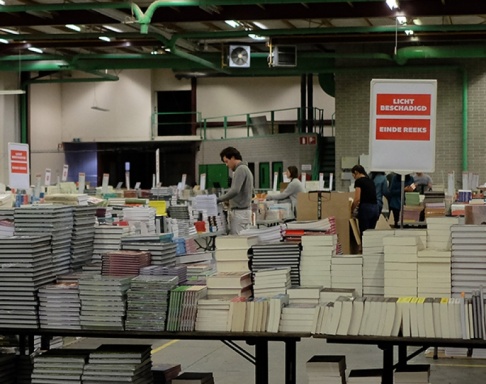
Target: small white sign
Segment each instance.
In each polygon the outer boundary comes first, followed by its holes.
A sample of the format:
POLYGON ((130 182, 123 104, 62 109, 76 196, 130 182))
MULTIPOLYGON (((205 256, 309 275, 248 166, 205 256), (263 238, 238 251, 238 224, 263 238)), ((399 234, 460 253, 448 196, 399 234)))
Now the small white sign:
POLYGON ((200 176, 200 190, 205 190, 206 188, 206 173, 202 173, 200 176))
POLYGON ((135 186, 134 187, 135 191, 136 190, 140 189, 141 183, 142 182, 136 182, 135 186))
POLYGON ((46 186, 50 186, 51 184, 51 169, 47 168, 45 170, 44 185, 46 186))
POLYGON ((64 182, 66 182, 68 177, 68 175, 69 165, 65 164, 63 167, 62 178, 60 179, 64 182))
POLYGON ((274 172, 273 187, 273 191, 277 192, 278 176, 278 172, 274 172))
POLYGON ((78 175, 78 193, 83 194, 85 190, 85 174, 84 172, 80 172, 78 175))
POLYGON ((312 169, 312 165, 310 164, 302 164, 301 166, 301 170, 304 171, 311 171, 312 169))
POLYGON ((104 173, 102 179, 102 194, 106 194, 108 193, 109 179, 109 175, 108 173, 104 173))
POLYGON ((321 171, 321 173, 319 173, 319 190, 323 190, 324 188, 324 175, 321 171))
POLYGON ((181 181, 178 186, 180 190, 186 189, 185 188, 186 184, 187 174, 183 174, 181 180, 181 181))
POLYGON ((126 171, 125 174, 125 182, 127 190, 131 189, 130 188, 130 171, 126 171))
POLYGON ((305 189, 306 181, 306 173, 304 172, 302 172, 301 177, 301 182, 304 189, 305 189))
POLYGON ((333 188, 333 173, 330 173, 329 182, 329 190, 332 190, 333 188))
POLYGON ((14 143, 8 142, 8 158, 9 180, 9 187, 17 189, 27 189, 30 185, 30 176, 29 153, 29 144, 14 143))

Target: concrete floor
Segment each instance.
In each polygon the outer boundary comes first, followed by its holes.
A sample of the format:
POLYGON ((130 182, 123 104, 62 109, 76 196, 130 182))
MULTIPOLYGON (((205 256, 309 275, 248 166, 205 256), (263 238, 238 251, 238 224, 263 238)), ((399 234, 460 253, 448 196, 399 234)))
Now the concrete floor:
MULTIPOLYGON (((183 371, 206 372, 213 372, 216 384, 251 384, 255 382, 254 366, 245 359, 219 341, 193 340, 144 340, 122 339, 88 339, 84 338, 69 344, 69 348, 93 348, 103 343, 120 344, 126 343, 153 344, 153 363, 181 363, 183 371)), ((305 362, 314 355, 334 354, 346 356, 347 374, 353 369, 376 368, 382 368, 382 354, 378 347, 369 345, 359 345, 327 344, 323 339, 303 339, 297 345, 297 384, 307 384, 307 378, 305 368, 305 362)), ((484 384, 486 380, 486 360, 466 358, 440 358, 436 360, 421 354, 408 363, 413 364, 431 364, 430 384, 484 384)), ((280 342, 269 342, 269 384, 284 384, 284 344, 280 342)), ((254 354, 254 348, 238 341, 237 344, 254 354)), ((409 348, 410 354, 415 348, 409 348)))

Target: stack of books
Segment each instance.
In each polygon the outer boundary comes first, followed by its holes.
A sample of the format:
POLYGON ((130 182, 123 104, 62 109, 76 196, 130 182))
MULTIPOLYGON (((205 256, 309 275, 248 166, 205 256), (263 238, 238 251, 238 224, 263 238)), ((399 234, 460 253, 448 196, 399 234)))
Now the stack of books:
POLYGON ((451 244, 451 226, 454 225, 459 224, 459 217, 429 217, 426 219, 427 227, 427 243, 426 245, 427 249, 446 250, 450 250, 451 244))
POLYGON ((390 229, 391 230, 367 230, 363 233, 362 238, 363 273, 363 295, 384 295, 384 253, 383 238, 389 236, 393 236, 394 231, 390 229))
POLYGON ((327 384, 346 384, 345 374, 346 366, 345 356, 341 355, 315 355, 306 362, 306 370, 308 378, 308 384, 316 384, 324 382, 327 384))
POLYGON ((170 290, 169 306, 166 325, 166 331, 194 331, 197 311, 197 305, 199 300, 207 297, 207 286, 180 286, 170 290))
POLYGON ((340 255, 332 258, 331 261, 331 288, 350 288, 355 289, 360 297, 363 293, 363 257, 360 255, 340 255))
POLYGON ((207 279, 210 276, 216 273, 215 263, 211 262, 200 262, 196 263, 186 264, 187 270, 187 281, 189 285, 206 285, 207 279))
POLYGON ((151 356, 151 345, 102 345, 89 354, 89 362, 85 365, 82 377, 82 383, 88 383, 95 382, 99 384, 116 382, 121 383, 125 382, 130 383, 152 383, 153 379, 151 369, 152 365, 151 356))
POLYGON ((128 222, 130 227, 135 228, 135 232, 139 234, 155 234, 156 230, 155 226, 155 222, 156 210, 151 207, 123 207, 123 220, 128 222))
POLYGON ((384 276, 385 282, 384 293, 385 297, 413 296, 417 296, 417 287, 418 283, 417 270, 417 259, 418 251, 424 248, 418 236, 391 236, 383 238, 384 250, 385 273, 384 276))
POLYGON ((126 293, 130 286, 130 282, 131 278, 102 276, 95 275, 83 277, 79 280, 79 290, 81 302, 81 325, 82 329, 96 329, 119 330, 124 330, 124 321, 126 313, 126 293))
POLYGON ((219 332, 231 331, 231 324, 229 320, 230 301, 222 299, 198 299, 195 327, 195 331, 214 331, 219 332))
POLYGON ((0 354, 0 376, 2 384, 17 384, 16 375, 16 354, 0 354))
POLYGON ((79 296, 78 282, 73 283, 61 283, 51 284, 44 286, 39 289, 39 299, 40 303, 39 312, 40 328, 74 329, 81 329, 80 320, 80 312, 81 304, 79 296))
POLYGON ((218 272, 228 272, 249 271, 248 249, 259 242, 259 238, 256 236, 231 236, 221 236, 216 238, 216 249, 214 253, 214 257, 216 261, 216 268, 218 272))
POLYGON ((269 307, 269 300, 266 298, 255 298, 253 299, 249 299, 246 304, 245 322, 244 329, 245 332, 265 332, 267 328, 269 307))
POLYGON ((140 269, 140 275, 168 276, 178 277, 178 284, 182 284, 186 283, 187 279, 187 265, 179 265, 172 267, 165 267, 158 265, 149 265, 151 266, 144 267, 140 269))
POLYGON ((195 211, 202 212, 204 216, 208 217, 209 216, 217 216, 219 213, 218 207, 217 198, 215 194, 210 194, 208 195, 198 195, 194 197, 193 201, 192 206, 195 211))
POLYGON ((469 298, 473 291, 481 286, 486 286, 486 263, 484 257, 486 250, 486 227, 483 225, 454 225, 451 227, 452 237, 452 264, 451 273, 452 285, 451 292, 454 297, 459 297, 463 291, 469 298))
POLYGON ((277 243, 259 244, 251 246, 251 269, 253 273, 263 269, 279 267, 290 267, 291 281, 292 285, 300 285, 300 266, 301 248, 300 244, 284 243, 277 243))
POLYGON ((171 383, 171 380, 176 377, 181 373, 181 364, 161 363, 159 364, 153 364, 152 367, 153 380, 154 384, 166 384, 171 383))
POLYGON ((55 274, 53 270, 51 250, 51 236, 14 236, 10 237, 0 238, 0 264, 9 268, 0 268, 0 327, 33 328, 38 328, 38 299, 37 294, 40 287, 55 280, 55 274))
POLYGON ((284 267, 282 268, 277 268, 263 269, 256 272, 255 271, 253 289, 254 297, 269 297, 281 294, 285 294, 291 285, 290 274, 290 267, 284 267))
POLYGON ((101 262, 101 255, 107 252, 112 251, 121 250, 121 240, 122 236, 129 233, 129 227, 125 226, 99 225, 95 227, 93 251, 92 262, 101 262))
POLYGON ((279 332, 284 332, 311 333, 313 332, 314 317, 319 309, 315 304, 290 304, 283 307, 281 313, 279 328, 279 332))
POLYGON ((208 277, 206 281, 208 298, 225 299, 229 300, 236 296, 249 297, 251 296, 252 284, 251 276, 250 272, 243 272, 219 272, 208 277))
POLYGON ((425 191, 424 194, 425 216, 426 219, 432 217, 441 217, 445 216, 446 212, 445 195, 445 191, 425 191))
POLYGON ((47 235, 51 236, 53 270, 57 276, 71 271, 71 242, 73 226, 73 208, 69 206, 54 205, 48 204, 42 204, 38 205, 24 205, 15 209, 14 213, 15 235, 47 235))
POLYGON ((87 263, 91 262, 93 251, 94 236, 96 219, 95 216, 96 210, 96 206, 75 206, 73 209, 73 229, 71 243, 71 270, 79 270, 87 263))
POLYGON ((320 285, 330 287, 331 285, 331 259, 335 254, 337 239, 337 235, 305 235, 301 237, 302 247, 300 270, 301 282, 302 285, 320 285))
POLYGON ((296 304, 298 305, 302 304, 307 305, 315 305, 319 304, 320 294, 323 287, 321 286, 293 286, 287 289, 287 293, 289 297, 289 304, 292 305, 296 304))
POLYGON ((48 383, 65 382, 81 384, 82 380, 83 371, 88 360, 89 350, 67 349, 52 349, 34 357, 34 361, 32 375, 31 374, 32 383, 48 383))
POLYGON ((151 256, 149 252, 141 251, 120 250, 118 251, 111 251, 102 255, 102 276, 138 276, 140 268, 146 267, 151 264, 151 256))
POLYGON ((13 236, 14 234, 14 209, 12 208, 0 208, 0 237, 4 237, 13 236))
POLYGON ((121 238, 121 249, 123 250, 142 251, 149 252, 151 256, 151 264, 154 265, 165 266, 170 267, 176 265, 176 243, 161 241, 160 236, 156 235, 144 236, 132 236, 128 235, 121 238))
POLYGON ((451 251, 427 250, 418 251, 418 296, 423 297, 446 297, 450 296, 451 288, 451 251))
POLYGON ((168 305, 169 291, 175 288, 178 283, 178 278, 173 276, 150 276, 145 275, 132 278, 130 288, 127 292, 127 307, 126 330, 164 331, 165 327, 168 305))

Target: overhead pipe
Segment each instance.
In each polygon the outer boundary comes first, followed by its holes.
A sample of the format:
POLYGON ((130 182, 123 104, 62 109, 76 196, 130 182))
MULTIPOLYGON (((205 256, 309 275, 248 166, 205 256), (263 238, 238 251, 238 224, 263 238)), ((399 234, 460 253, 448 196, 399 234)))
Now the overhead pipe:
POLYGON ((471 46, 441 46, 433 47, 429 46, 407 47, 399 48, 395 56, 395 60, 398 64, 402 65, 406 64, 408 60, 415 59, 464 58, 486 58, 486 45, 473 45, 471 46))

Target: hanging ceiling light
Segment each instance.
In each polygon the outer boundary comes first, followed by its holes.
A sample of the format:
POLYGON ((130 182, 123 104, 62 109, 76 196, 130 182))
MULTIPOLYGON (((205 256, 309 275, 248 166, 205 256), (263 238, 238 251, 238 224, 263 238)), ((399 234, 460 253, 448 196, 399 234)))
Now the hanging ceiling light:
POLYGON ((390 7, 389 8, 393 10, 394 9, 398 9, 399 7, 399 5, 398 0, 386 0, 386 4, 390 7))

